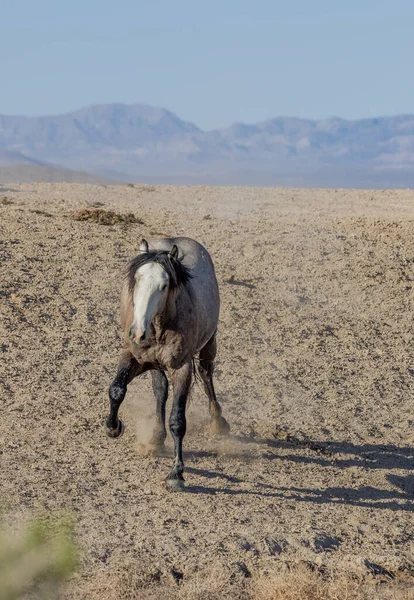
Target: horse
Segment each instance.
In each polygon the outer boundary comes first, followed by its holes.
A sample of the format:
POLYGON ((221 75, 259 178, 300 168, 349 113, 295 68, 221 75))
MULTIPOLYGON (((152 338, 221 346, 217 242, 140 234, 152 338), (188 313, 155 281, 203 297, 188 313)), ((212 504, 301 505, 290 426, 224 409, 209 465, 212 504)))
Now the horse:
POLYGON ((123 434, 124 426, 118 415, 119 408, 125 397, 128 384, 136 377, 150 370, 152 377, 152 386, 156 401, 156 417, 154 430, 149 445, 149 452, 155 455, 163 455, 165 449, 164 445, 167 434, 165 422, 169 380, 173 389, 173 399, 169 422, 169 427, 174 443, 174 460, 172 469, 166 479, 167 490, 182 491, 184 487, 184 465, 182 447, 186 429, 186 406, 197 358, 198 371, 209 402, 209 410, 212 432, 221 435, 227 435, 230 429, 216 396, 213 381, 214 362, 217 349, 216 337, 220 304, 218 285, 212 260, 206 249, 197 241, 184 237, 141 240, 138 255, 129 263, 121 294, 121 325, 125 337, 116 375, 109 388, 110 411, 105 423, 106 432, 109 437, 116 438, 123 434))

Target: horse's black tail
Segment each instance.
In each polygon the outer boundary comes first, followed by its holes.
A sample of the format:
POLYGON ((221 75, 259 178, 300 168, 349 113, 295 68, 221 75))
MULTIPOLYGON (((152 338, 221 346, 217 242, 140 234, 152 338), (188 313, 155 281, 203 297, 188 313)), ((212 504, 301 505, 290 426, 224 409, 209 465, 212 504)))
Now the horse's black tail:
POLYGON ((199 383, 203 381, 202 380, 198 370, 199 358, 197 358, 193 357, 192 361, 193 367, 193 376, 194 376, 193 380, 192 385, 195 385, 195 383, 199 383))
POLYGON ((191 393, 196 384, 202 381, 198 371, 198 358, 193 357, 192 362, 193 372, 193 376, 191 386, 189 391, 188 400, 188 404, 190 404, 191 400, 191 393))

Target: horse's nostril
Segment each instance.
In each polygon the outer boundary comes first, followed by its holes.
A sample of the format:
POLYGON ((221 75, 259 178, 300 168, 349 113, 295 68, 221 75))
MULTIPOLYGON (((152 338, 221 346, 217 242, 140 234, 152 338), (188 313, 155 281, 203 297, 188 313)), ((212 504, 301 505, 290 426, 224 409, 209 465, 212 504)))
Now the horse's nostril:
POLYGON ((132 325, 129 329, 129 338, 132 339, 133 339, 134 335, 133 334, 133 330, 132 325))
POLYGON ((140 342, 141 342, 145 341, 146 337, 145 331, 141 336, 140 338, 140 342))

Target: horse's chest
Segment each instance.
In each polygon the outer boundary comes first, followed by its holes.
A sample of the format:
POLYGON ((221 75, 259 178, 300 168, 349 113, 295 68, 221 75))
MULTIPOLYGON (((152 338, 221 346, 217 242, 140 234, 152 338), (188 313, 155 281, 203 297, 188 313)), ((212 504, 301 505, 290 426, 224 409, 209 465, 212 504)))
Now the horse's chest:
POLYGON ((187 354, 185 342, 182 335, 175 334, 171 336, 167 334, 163 340, 159 342, 155 340, 141 347, 137 347, 133 353, 138 362, 142 364, 149 364, 154 365, 154 368, 160 368, 165 370, 174 369, 181 367, 187 354))

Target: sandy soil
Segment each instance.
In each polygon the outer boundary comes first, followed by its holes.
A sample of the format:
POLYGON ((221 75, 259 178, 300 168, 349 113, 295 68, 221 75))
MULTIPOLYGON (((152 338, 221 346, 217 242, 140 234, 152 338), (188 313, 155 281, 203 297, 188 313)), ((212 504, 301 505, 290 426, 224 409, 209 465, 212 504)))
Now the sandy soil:
POLYGON ((66 598, 105 598, 105 589, 123 569, 145 565, 172 585, 223 568, 234 578, 276 571, 302 563, 320 571, 348 571, 362 577, 370 571, 414 582, 414 403, 413 311, 414 295, 414 191, 303 190, 149 186, 101 186, 65 184, 0 185, 0 296, 1 308, 0 377, 2 405, 0 499, 16 523, 43 511, 68 510, 76 515, 76 536, 83 553, 83 570, 66 589, 66 598), (120 412, 126 425, 125 435, 117 441, 106 438, 102 424, 107 411, 107 388, 114 374, 121 344, 118 308, 123 269, 136 252, 140 238, 161 234, 188 235, 204 243, 214 258, 222 297, 216 388, 233 436, 226 440, 212 438, 208 430, 207 403, 200 386, 195 385, 188 413, 189 430, 185 439, 186 490, 184 494, 169 494, 162 484, 171 464, 171 458, 144 458, 140 451, 150 433, 154 407, 149 375, 133 382, 120 412), (71 212, 90 206, 133 213, 146 223, 108 226, 72 220, 71 212))

